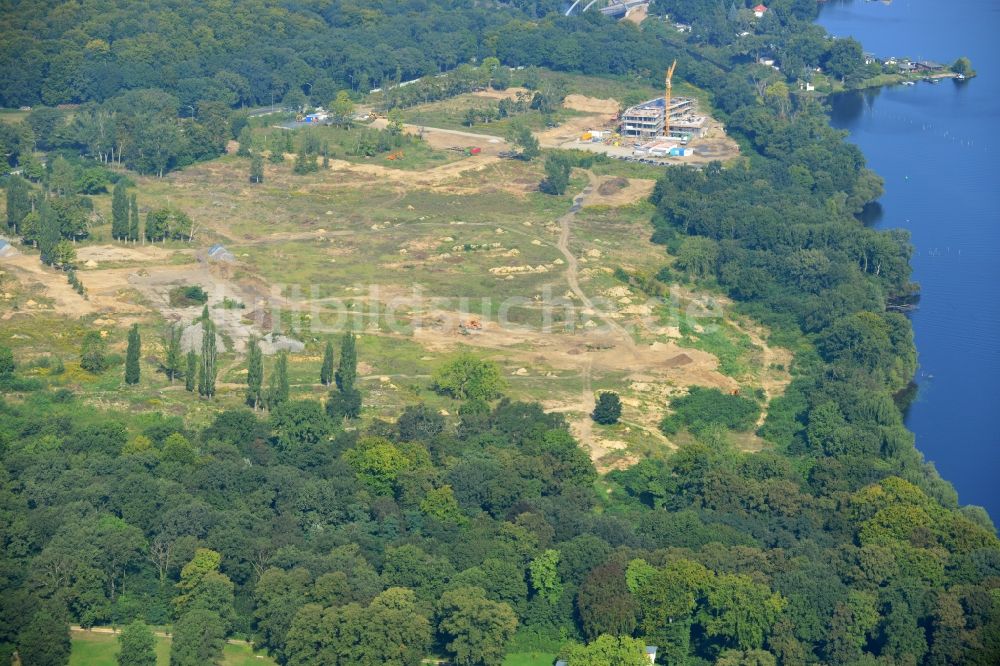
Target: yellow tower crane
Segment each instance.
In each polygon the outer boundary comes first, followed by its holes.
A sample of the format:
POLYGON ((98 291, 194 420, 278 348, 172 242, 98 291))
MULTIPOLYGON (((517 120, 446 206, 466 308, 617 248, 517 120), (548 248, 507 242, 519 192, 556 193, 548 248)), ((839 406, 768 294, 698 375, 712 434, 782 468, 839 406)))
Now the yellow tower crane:
POLYGON ((666 72, 665 84, 664 111, 664 136, 669 138, 670 134, 670 107, 672 92, 672 79, 676 66, 676 61, 675 59, 670 67, 666 72))

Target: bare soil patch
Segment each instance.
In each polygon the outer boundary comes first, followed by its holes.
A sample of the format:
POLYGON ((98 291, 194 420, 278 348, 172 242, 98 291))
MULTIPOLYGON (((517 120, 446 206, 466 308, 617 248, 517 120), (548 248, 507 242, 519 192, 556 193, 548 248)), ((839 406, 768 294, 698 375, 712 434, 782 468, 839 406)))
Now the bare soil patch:
POLYGON ((684 158, 684 162, 703 163, 714 161, 726 161, 740 156, 739 146, 733 139, 727 136, 723 124, 714 119, 709 119, 704 133, 700 138, 692 140, 687 146, 693 150, 694 155, 684 158))
MULTIPOLYGON (((73 319, 92 314, 108 307, 108 305, 92 297, 89 301, 76 293, 68 283, 66 273, 42 265, 37 255, 20 254, 12 257, 5 258, 3 265, 4 270, 8 271, 21 283, 26 286, 36 284, 40 286, 44 297, 52 301, 52 307, 36 305, 39 310, 54 310, 73 319)), ((13 311, 5 312, 4 318, 12 317, 13 311)))
POLYGON ((642 23, 648 16, 648 5, 639 5, 629 10, 624 19, 638 25, 642 23))
MULTIPOLYGON (((80 262, 94 261, 99 262, 145 262, 162 263, 169 260, 175 251, 152 245, 94 245, 80 247, 77 252, 77 257, 80 262)), ((181 250, 182 253, 193 253, 193 250, 181 250)))
POLYGON ((428 188, 436 187, 455 180, 465 172, 481 170, 500 161, 499 157, 484 155, 480 155, 423 171, 392 169, 377 165, 359 164, 338 160, 330 160, 330 170, 335 172, 346 173, 378 178, 385 181, 397 182, 407 186, 414 186, 428 188))
POLYGON ((614 114, 591 114, 569 118, 558 127, 557 126, 534 134, 543 147, 558 148, 570 141, 578 140, 584 132, 597 129, 604 129, 609 127, 613 124, 614 114))
MULTIPOLYGON (((470 147, 478 147, 483 151, 479 154, 495 155, 505 149, 506 140, 500 136, 457 130, 430 127, 418 125, 404 124, 403 128, 406 133, 422 136, 423 140, 433 149, 462 149, 470 147)), ((389 122, 385 119, 379 118, 372 122, 371 126, 375 128, 385 128, 389 122)), ((432 171, 443 167, 435 167, 432 171)))
POLYGON ((576 94, 571 94, 566 96, 563 102, 563 106, 570 109, 587 113, 610 115, 617 115, 619 108, 619 101, 612 99, 603 99, 576 94))
POLYGON ((655 186, 655 181, 650 179, 629 179, 618 177, 604 179, 597 188, 597 196, 587 201, 584 205, 613 206, 622 206, 629 205, 648 198, 655 186))
POLYGON ((506 98, 515 98, 519 92, 530 96, 534 93, 526 88, 514 86, 503 90, 496 90, 490 89, 477 91, 470 94, 474 97, 498 100, 506 98))

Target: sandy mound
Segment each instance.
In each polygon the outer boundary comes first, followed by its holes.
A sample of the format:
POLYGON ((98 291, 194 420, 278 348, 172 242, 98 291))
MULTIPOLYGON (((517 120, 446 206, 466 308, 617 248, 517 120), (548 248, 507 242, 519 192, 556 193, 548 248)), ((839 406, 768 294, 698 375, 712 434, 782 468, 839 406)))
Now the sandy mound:
POLYGON ((613 99, 602 99, 576 94, 570 94, 565 97, 563 104, 565 108, 583 112, 592 113, 608 114, 612 115, 617 114, 619 107, 619 102, 613 99))
POLYGON ((597 193, 601 196, 590 199, 585 205, 604 206, 620 206, 629 205, 649 197, 655 185, 655 181, 651 179, 628 179, 618 177, 605 180, 598 186, 597 193))
POLYGON ((606 181, 601 184, 598 189, 598 193, 603 196, 611 196, 629 185, 628 179, 617 177, 606 181))
POLYGON ((681 353, 663 362, 664 366, 669 367, 677 367, 687 365, 693 362, 693 359, 685 353, 681 353))

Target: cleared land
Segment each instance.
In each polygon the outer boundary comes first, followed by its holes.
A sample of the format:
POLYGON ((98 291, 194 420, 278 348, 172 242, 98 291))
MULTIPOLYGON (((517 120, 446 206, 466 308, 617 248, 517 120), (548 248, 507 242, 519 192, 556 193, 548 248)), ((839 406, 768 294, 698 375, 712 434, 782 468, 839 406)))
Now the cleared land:
POLYGON ((638 25, 642 23, 648 16, 648 4, 639 5, 629 10, 624 18, 624 20, 632 22, 638 25))
MULTIPOLYGON (((39 360, 32 372, 79 389, 95 404, 208 419, 218 404, 241 404, 245 369, 241 352, 248 336, 273 331, 304 341, 305 351, 291 356, 290 375, 295 395, 323 397, 318 378, 322 345, 350 319, 362 334, 359 351, 367 417, 395 417, 405 404, 420 401, 452 413, 458 405, 428 390, 428 378, 438 363, 464 348, 473 348, 502 366, 513 398, 541 400, 548 410, 563 412, 601 470, 627 465, 644 455, 663 455, 675 445, 656 428, 672 397, 694 384, 729 391, 763 388, 768 398, 780 394, 789 380, 786 351, 770 348, 765 332, 731 317, 724 299, 675 287, 656 299, 614 276, 617 268, 631 275, 653 275, 670 258, 649 242, 651 206, 646 202, 657 172, 646 166, 615 162, 573 172, 568 194, 559 198, 538 192, 543 163, 501 159, 502 139, 481 141, 483 154, 468 157, 457 151, 481 135, 445 128, 425 131, 425 157, 438 164, 417 170, 361 159, 332 159, 329 168, 304 176, 293 175, 290 154, 282 164, 266 164, 263 184, 247 182, 248 160, 231 155, 158 178, 137 178, 141 210, 170 205, 184 210, 198 224, 194 242, 145 245, 110 243, 108 223, 95 222, 91 241, 79 247, 80 278, 90 293, 86 301, 70 289, 63 273, 42 267, 32 251, 4 262, 0 276, 5 331, 20 358, 39 360), (217 405, 198 401, 155 371, 164 349, 160 337, 169 322, 188 325, 200 315, 201 305, 173 306, 170 291, 189 284, 204 288, 227 355, 222 361, 217 405), (104 330, 112 352, 123 353, 126 326, 137 320, 144 328, 144 374, 139 386, 122 389, 119 367, 95 378, 74 363, 83 331, 104 330), (620 425, 599 427, 589 419, 596 390, 620 391, 625 407, 620 425), (206 248, 220 242, 236 257, 234 262, 208 261, 206 248), (66 361, 58 377, 40 361, 53 353, 66 361)), ((617 101, 572 95, 566 100, 582 114, 612 114, 617 101)), ((110 196, 97 198, 97 214, 110 219, 110 196)), ((739 443, 751 449, 761 444, 749 435, 739 443)))

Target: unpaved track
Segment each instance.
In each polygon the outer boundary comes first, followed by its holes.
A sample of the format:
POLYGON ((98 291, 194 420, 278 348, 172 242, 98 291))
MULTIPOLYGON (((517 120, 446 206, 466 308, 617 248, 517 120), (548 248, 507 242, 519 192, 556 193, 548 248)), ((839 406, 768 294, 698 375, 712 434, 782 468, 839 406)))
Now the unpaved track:
MULTIPOLYGON (((122 629, 115 627, 96 627, 84 628, 79 625, 71 625, 70 630, 74 632, 117 635, 122 633, 122 629)), ((233 645, 244 645, 252 647, 252 643, 244 640, 236 639, 227 639, 226 642, 233 645)), ((165 638, 171 637, 170 633, 159 630, 154 630, 153 634, 158 637, 165 638)))
MULTIPOLYGON (((598 316, 620 341, 634 358, 638 356, 635 341, 629 332, 601 309, 597 307, 581 288, 579 282, 579 265, 577 257, 570 251, 569 244, 571 232, 571 224, 579 211, 597 188, 599 180, 594 174, 587 171, 589 183, 578 196, 574 198, 570 211, 559 219, 560 233, 556 246, 564 256, 567 266, 565 274, 569 288, 585 307, 587 313, 598 316)), ((581 411, 585 415, 574 423, 574 433, 590 454, 592 460, 596 463, 612 450, 598 444, 593 435, 593 424, 590 415, 597 404, 592 386, 592 370, 593 360, 589 357, 581 370, 583 385, 579 403, 570 407, 570 411, 581 411)), ((662 434, 637 423, 630 422, 628 424, 652 435, 665 444, 673 446, 662 434)))
MULTIPOLYGON (((109 305, 93 295, 90 300, 85 299, 74 291, 68 282, 65 273, 43 265, 36 254, 20 254, 5 259, 0 266, 4 270, 9 270, 15 274, 20 281, 35 282, 42 285, 44 296, 53 301, 53 311, 68 315, 73 319, 95 313, 103 309, 108 309, 109 305)), ((9 309, 1 318, 8 319, 15 313, 9 309)), ((85 276, 84 284, 89 287, 85 276)))
POLYGON ((636 352, 635 343, 631 335, 619 324, 604 312, 595 306, 592 301, 581 289, 579 283, 579 270, 578 261, 569 248, 569 242, 571 230, 571 223, 589 196, 597 187, 598 179, 593 173, 587 172, 589 183, 580 195, 574 198, 574 202, 569 212, 562 216, 559 221, 560 227, 560 235, 557 243, 557 247, 565 258, 567 264, 566 277, 570 289, 586 308, 588 314, 592 313, 597 315, 621 340, 634 356, 636 352))
MULTIPOLYGON (((465 138, 475 139, 481 143, 505 144, 506 140, 502 137, 494 135, 459 130, 408 124, 404 124, 403 129, 409 133, 418 134, 422 132, 426 136, 436 134, 442 134, 465 138)), ((371 127, 382 129, 388 126, 388 121, 383 118, 379 118, 371 122, 371 127)))

